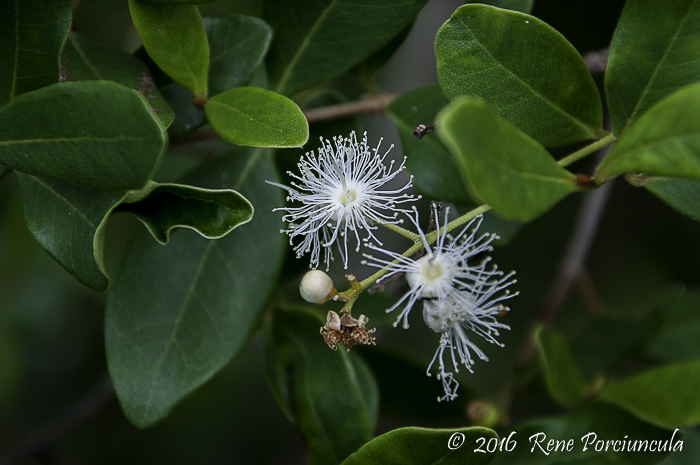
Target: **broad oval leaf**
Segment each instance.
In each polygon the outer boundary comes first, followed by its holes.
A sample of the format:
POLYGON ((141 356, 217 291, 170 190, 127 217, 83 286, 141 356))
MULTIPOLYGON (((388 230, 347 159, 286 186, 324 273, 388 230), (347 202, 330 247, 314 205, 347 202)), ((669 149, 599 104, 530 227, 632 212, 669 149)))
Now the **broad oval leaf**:
POLYGON ((125 196, 127 192, 107 192, 96 189, 28 175, 17 172, 17 177, 21 190, 25 220, 30 233, 47 253, 80 282, 98 292, 105 292, 109 283, 102 259, 102 240, 107 217, 125 196))
POLYGON ((438 138, 437 134, 429 134, 418 140, 413 134, 419 124, 427 125, 435 122, 439 111, 449 103, 438 84, 433 84, 405 93, 393 100, 387 108, 398 129, 402 144, 403 151, 406 156, 406 166, 409 172, 417 176, 412 180, 415 188, 430 198, 461 204, 471 204, 471 199, 468 193, 468 188, 463 183, 466 179, 459 176, 459 172, 455 169, 451 154, 438 138))
POLYGON ((412 427, 407 427, 394 430, 373 439, 345 460, 341 465, 426 465, 430 464, 451 465, 467 464, 472 465, 487 465, 494 457, 494 453, 487 453, 475 452, 476 448, 486 449, 478 439, 483 438, 486 443, 494 440, 498 441, 498 436, 493 430, 480 427, 475 427, 455 429, 431 429, 412 427))
POLYGON ((560 146, 592 138, 602 130, 603 117, 602 104, 598 90, 580 55, 560 33, 539 19, 519 12, 502 10, 491 6, 477 5, 466 5, 458 8, 437 33, 435 44, 439 80, 446 96, 452 100, 464 96, 484 98, 495 114, 507 120, 546 146, 560 146))
POLYGON ((635 418, 624 410, 613 405, 599 402, 590 402, 571 415, 537 419, 521 425, 516 428, 512 438, 519 442, 511 452, 499 452, 490 465, 561 465, 565 464, 598 465, 614 463, 620 465, 655 465, 669 455, 673 447, 683 446, 680 433, 656 427, 635 418), (545 454, 549 440, 572 442, 571 450, 562 450, 562 446, 545 454), (652 453, 649 449, 650 441, 655 441, 657 450, 652 453), (596 441, 602 441, 609 447, 600 447, 596 448, 596 441), (623 439, 630 450, 621 450, 623 439))
POLYGON ((700 82, 677 91, 658 103, 641 117, 614 146, 610 153, 601 164, 595 178, 600 183, 618 174, 639 172, 651 176, 662 176, 700 178, 700 99, 700 82))
POLYGON ((588 387, 572 355, 568 344, 562 335, 550 328, 539 327, 535 332, 535 340, 538 348, 548 390, 553 398, 560 404, 566 406, 574 405, 584 400, 588 394, 588 387))
POLYGON ((465 3, 478 3, 490 5, 500 8, 505 9, 517 11, 530 14, 533 6, 534 0, 484 0, 482 1, 469 1, 465 3))
POLYGON ((700 423, 700 401, 697 388, 700 384, 700 361, 695 361, 682 362, 646 371, 610 385, 600 395, 601 400, 618 405, 638 417, 652 424, 673 428, 688 425, 695 425, 700 423))
POLYGON ((175 228, 190 228, 208 239, 218 239, 228 234, 236 228, 250 221, 253 215, 253 207, 246 198, 234 190, 226 189, 206 189, 176 184, 159 184, 152 189, 145 198, 133 203, 124 203, 118 210, 130 212, 142 222, 158 242, 164 245, 168 243, 175 228))
POLYGON ((509 219, 529 221, 545 212, 566 195, 577 190, 573 175, 558 165, 544 147, 506 121, 494 116, 482 100, 464 99, 451 104, 439 114, 438 134, 445 145, 449 147, 461 176, 466 179, 465 183, 471 187, 476 197, 489 204, 496 212, 509 219))
POLYGON ((147 51, 157 65, 174 80, 192 91, 197 97, 204 98, 207 93, 207 85, 209 61, 209 48, 206 35, 200 14, 196 6, 162 5, 141 0, 128 0, 132 18, 147 51))
POLYGON ((641 116, 657 102, 677 89, 700 80, 700 4, 700 0, 677 0, 669 3, 652 0, 628 0, 626 4, 612 40, 605 80, 606 92, 615 134, 620 136, 641 116))
POLYGON ((272 30, 268 24, 255 17, 239 15, 218 18, 203 18, 210 49, 209 78, 209 92, 212 96, 233 88, 247 85, 260 65, 269 48, 272 37, 272 30))
POLYGON ((70 28, 72 12, 70 0, 59 0, 48 2, 41 0, 5 0, 0 3, 0 106, 4 105, 20 94, 59 82, 60 73, 59 56, 70 28))
POLYGON ((150 109, 144 98, 131 89, 110 81, 82 81, 56 84, 22 95, 0 109, 0 162, 20 172, 107 190, 119 190, 138 189, 145 185, 156 165, 165 143, 162 124, 150 109))
POLYGON ((205 104, 205 112, 208 120, 216 132, 227 141, 238 145, 262 147, 299 147, 307 143, 309 132, 308 123, 301 109, 291 100, 277 93, 255 87, 239 87, 214 96, 205 104))
POLYGON ((272 26, 275 35, 267 61, 268 70, 272 88, 281 94, 290 95, 340 75, 379 49, 413 21, 427 0, 406 0, 398 3, 392 0, 316 0, 304 3, 303 8, 294 0, 268 0, 263 3, 262 18, 272 26))
POLYGON ((349 353, 342 349, 334 351, 327 346, 319 333, 319 329, 325 322, 320 315, 308 310, 277 310, 266 334, 266 371, 275 396, 282 407, 296 424, 305 440, 310 464, 338 464, 372 438, 372 409, 376 419, 376 406, 378 402, 378 392, 370 371, 365 365, 358 371, 358 365, 364 365, 355 352, 349 353))
POLYGON ((657 324, 657 331, 649 340, 644 349, 645 355, 653 359, 668 362, 672 362, 696 359, 700 359, 700 292, 689 293, 678 296, 674 296, 662 303, 660 310, 660 324, 657 324))
POLYGON ((144 63, 132 55, 117 49, 103 46, 73 32, 68 37, 63 49, 61 58, 64 81, 105 80, 115 81, 138 92, 145 97, 152 110, 161 120, 167 128, 174 120, 174 114, 158 90, 148 69, 144 63))
POLYGON ((643 186, 670 206, 683 214, 696 221, 700 221, 700 179, 691 179, 660 177, 653 177, 643 181, 643 186))
POLYGON ((279 232, 280 216, 270 210, 283 203, 282 193, 266 187, 264 180, 278 180, 270 155, 260 150, 238 150, 200 166, 182 181, 208 188, 234 188, 247 197, 257 208, 256 216, 248 224, 217 240, 208 240, 193 232, 185 230, 173 237, 166 247, 156 243, 144 229, 138 234, 115 277, 107 302, 105 332, 108 367, 122 409, 131 422, 141 428, 148 427, 166 416, 173 406, 204 383, 245 347, 257 327, 267 299, 274 286, 283 255, 285 240, 279 232))

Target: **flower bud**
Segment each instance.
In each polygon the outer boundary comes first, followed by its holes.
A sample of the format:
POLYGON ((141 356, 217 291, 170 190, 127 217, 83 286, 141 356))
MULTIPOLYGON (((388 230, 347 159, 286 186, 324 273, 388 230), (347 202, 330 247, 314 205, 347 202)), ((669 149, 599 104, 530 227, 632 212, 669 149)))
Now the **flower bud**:
POLYGON ((318 270, 311 270, 305 274, 300 285, 300 293, 303 299, 308 302, 318 304, 324 303, 333 298, 337 293, 332 280, 325 272, 318 270))

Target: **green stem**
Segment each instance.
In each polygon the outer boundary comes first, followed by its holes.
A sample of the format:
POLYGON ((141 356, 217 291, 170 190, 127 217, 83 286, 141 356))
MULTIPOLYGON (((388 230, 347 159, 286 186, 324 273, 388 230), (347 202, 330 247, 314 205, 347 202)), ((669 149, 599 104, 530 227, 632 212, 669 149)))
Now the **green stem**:
POLYGON ((411 232, 394 224, 383 223, 379 223, 380 225, 405 237, 413 241, 417 241, 420 237, 419 235, 411 232))
MULTIPOLYGON (((348 303, 344 306, 349 311, 360 293, 373 284, 379 279, 390 272, 391 270, 383 268, 359 283, 359 288, 349 289, 339 294, 340 299, 348 303)), ((601 139, 581 149, 558 161, 558 165, 564 167, 587 156, 612 143, 615 136, 611 133, 601 139)), ((424 248, 424 243, 420 240, 420 236, 395 225, 386 224, 382 223, 383 226, 402 235, 414 241, 414 245, 402 255, 409 258, 420 250, 424 248)), ((447 231, 449 232, 460 226, 465 224, 477 216, 486 212, 492 208, 489 205, 485 204, 452 221, 447 224, 447 231)), ((426 239, 428 243, 434 243, 437 239, 438 231, 436 230, 426 235, 426 239)), ((398 263, 397 259, 392 263, 398 263)))
POLYGON ((612 143, 614 139, 614 135, 611 133, 599 140, 575 152, 558 161, 557 164, 562 167, 565 167, 587 156, 612 143))

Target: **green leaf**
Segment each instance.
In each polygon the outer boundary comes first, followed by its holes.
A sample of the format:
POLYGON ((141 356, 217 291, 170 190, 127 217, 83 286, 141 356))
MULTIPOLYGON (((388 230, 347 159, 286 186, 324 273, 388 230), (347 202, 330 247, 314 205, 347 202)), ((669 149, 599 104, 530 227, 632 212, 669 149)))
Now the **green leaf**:
POLYGON ((239 87, 211 97, 205 106, 205 113, 214 130, 226 140, 237 145, 280 148, 287 147, 300 147, 308 141, 308 123, 301 109, 291 100, 277 93, 255 87, 239 87))
POLYGON ((689 425, 695 425, 700 423, 700 401, 697 388, 700 383, 700 360, 682 362, 646 371, 610 385, 600 395, 600 399, 620 406, 636 416, 650 423, 671 428, 689 425))
POLYGON ((185 185, 171 184, 161 184, 154 187, 145 198, 134 203, 124 203, 119 210, 130 212, 142 222, 157 241, 163 245, 167 244, 175 228, 185 228, 192 229, 208 239, 218 239, 228 234, 236 228, 250 221, 253 215, 253 207, 248 200, 236 191, 228 189, 219 190, 205 189, 185 185))
POLYGON ((340 75, 379 49, 413 21, 427 0, 405 0, 398 2, 391 0, 377 0, 358 2, 351 0, 316 0, 304 3, 303 9, 295 0, 270 0, 263 3, 262 18, 272 26, 275 34, 267 62, 272 88, 281 94, 290 95, 340 75))
POLYGON ((62 63, 65 81, 104 80, 111 80, 137 91, 146 98, 149 105, 167 128, 174 120, 174 114, 155 85, 152 77, 146 65, 137 58, 123 51, 98 44, 76 33, 70 33, 62 51, 62 63))
POLYGON ((551 27, 537 18, 518 12, 502 10, 494 7, 481 5, 466 5, 458 8, 437 33, 435 44, 439 79, 446 96, 452 100, 464 96, 480 97, 486 100, 494 113, 510 122, 546 146, 560 146, 593 138, 602 128, 602 103, 596 86, 580 55, 564 37, 551 27))
POLYGON ((560 404, 566 406, 572 406, 584 400, 588 394, 588 387, 572 355, 566 340, 562 335, 552 329, 540 327, 535 332, 535 339, 539 351, 548 389, 552 397, 560 404))
POLYGON ((49 2, 41 0, 5 0, 0 3, 0 106, 12 101, 18 95, 58 82, 60 74, 59 58, 62 47, 70 28, 71 20, 71 0, 57 0, 49 2))
POLYGON ((192 132, 204 125, 207 121, 206 116, 203 110, 195 106, 192 101, 195 96, 192 92, 183 86, 174 81, 160 89, 168 105, 172 108, 175 116, 173 122, 168 128, 168 136, 172 139, 176 139, 184 135, 192 132))
POLYGON ((200 14, 196 6, 161 5, 140 0, 128 0, 133 21, 148 53, 159 67, 173 79, 193 92, 197 97, 204 98, 207 93, 207 84, 209 61, 209 48, 206 35, 200 14))
POLYGON ((610 153, 601 164, 596 175, 596 180, 601 182, 618 174, 639 172, 651 176, 662 176, 700 178, 700 126, 696 123, 700 117, 700 82, 684 88, 672 94, 656 104, 641 117, 614 146, 610 153))
POLYGON ((605 81, 606 92, 615 134, 619 136, 626 132, 636 120, 657 102, 679 88, 700 80, 700 31, 697 26, 700 21, 700 0, 679 0, 668 3, 651 0, 627 0, 611 45, 605 81))
POLYGON ((427 125, 436 121, 438 112, 449 103, 438 84, 433 84, 405 93, 393 100, 387 108, 389 115, 394 121, 398 129, 402 144, 403 151, 407 158, 406 165, 409 172, 415 175, 413 183, 416 189, 432 199, 464 204, 472 203, 467 188, 463 183, 468 181, 459 175, 449 151, 440 141, 437 134, 431 133, 418 140, 413 134, 419 124, 427 125))
POLYGON ((654 465, 668 456, 671 449, 681 444, 681 434, 659 428, 638 420, 622 409, 606 403, 594 402, 587 404, 571 415, 551 418, 541 418, 518 426, 512 438, 519 442, 512 452, 499 452, 490 465, 552 465, 556 464, 597 465, 609 464, 628 465, 654 465), (539 448, 546 450, 549 440, 572 442, 571 451, 562 451, 561 444, 558 450, 551 450, 548 455, 539 448), (651 453, 648 449, 651 441, 656 441, 656 449, 665 443, 664 450, 651 453), (622 445, 620 441, 625 441, 624 445, 635 450, 622 450, 622 445), (603 441, 603 446, 596 450, 596 441, 603 441))
POLYGON ((378 72, 402 45, 412 29, 415 22, 415 20, 407 25, 401 30, 384 45, 379 49, 363 60, 354 67, 352 71, 360 75, 364 79, 371 83, 372 76, 378 72))
POLYGON ((127 192, 106 192, 96 189, 28 175, 17 172, 17 178, 21 189, 25 221, 31 234, 49 255, 79 281, 97 292, 104 292, 109 284, 102 258, 104 228, 109 215, 125 196, 127 192))
POLYGON ((24 173, 107 190, 139 189, 144 186, 155 167, 164 145, 163 127, 141 95, 126 87, 110 81, 84 81, 55 84, 22 95, 0 109, 0 163, 24 173))
POLYGON ((671 362, 695 359, 700 359, 700 293, 695 292, 673 297, 662 303, 660 310, 661 322, 656 333, 645 346, 645 355, 657 360, 671 362))
MULTIPOLYGON (((395 429, 370 441, 344 461, 341 465, 422 465, 433 464, 447 465, 454 464, 485 465, 492 461, 495 454, 475 452, 482 442, 477 439, 483 438, 494 442, 498 440, 497 434, 492 430, 485 428, 477 427, 454 429, 431 429, 412 427, 395 429)), ((486 451, 485 445, 482 449, 486 451)))
POLYGON ((448 105, 438 116, 438 134, 446 146, 450 147, 455 163, 465 184, 471 186, 476 197, 489 204, 498 213, 510 219, 529 221, 545 212, 566 195, 577 190, 573 175, 558 165, 544 147, 506 121, 494 116, 482 100, 464 99, 448 105))
POLYGON ((325 322, 321 316, 311 311, 302 309, 290 311, 281 310, 275 311, 274 320, 268 327, 266 350, 274 352, 266 354, 268 379, 274 379, 273 390, 278 391, 277 399, 285 411, 292 415, 299 430, 305 438, 310 464, 338 464, 370 439, 372 434, 371 424, 377 420, 370 417, 373 410, 376 415, 377 389, 368 367, 357 369, 358 364, 364 364, 354 351, 350 353, 342 349, 334 351, 327 346, 318 330, 325 322), (368 391, 367 382, 372 384, 368 391))
POLYGON ((658 316, 652 313, 640 319, 626 320, 617 320, 604 316, 600 316, 596 319, 577 336, 571 347, 571 352, 584 377, 590 378, 616 365, 628 355, 636 351, 648 338, 658 326, 659 320, 658 316))
POLYGON ((530 14, 533 6, 534 0, 484 0, 482 1, 469 1, 465 3, 478 3, 490 5, 500 8, 505 9, 517 11, 530 14))
POLYGON ((257 327, 267 299, 275 284, 285 245, 285 239, 279 232, 280 216, 271 210, 284 203, 280 191, 266 187, 265 180, 278 181, 270 155, 261 150, 237 150, 200 166, 181 181, 207 188, 232 188, 242 193, 258 208, 256 214, 250 223, 217 240, 208 240, 193 232, 183 231, 172 238, 167 246, 158 245, 144 229, 137 235, 117 274, 107 300, 105 332, 108 367, 121 406, 131 422, 141 428, 149 426, 166 416, 173 406, 204 383, 245 347, 257 327))
POLYGON ((643 186, 670 206, 683 214, 696 221, 700 221, 700 180, 662 177, 653 177, 648 179, 643 182, 643 186))
POLYGON ((203 20, 210 47, 209 80, 209 95, 215 95, 230 89, 248 84, 261 63, 269 48, 272 37, 272 29, 263 21, 254 17, 239 15, 219 18, 204 18, 203 20))

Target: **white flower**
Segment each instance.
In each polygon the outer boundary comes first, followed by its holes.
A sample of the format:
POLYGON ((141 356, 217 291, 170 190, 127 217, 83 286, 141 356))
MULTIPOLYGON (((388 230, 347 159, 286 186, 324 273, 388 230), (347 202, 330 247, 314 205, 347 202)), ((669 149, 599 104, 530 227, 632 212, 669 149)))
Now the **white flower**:
MULTIPOLYGON (((447 219, 450 208, 446 209, 444 226, 441 228, 437 219, 437 242, 431 247, 418 223, 418 215, 414 207, 415 217, 407 216, 415 225, 425 248, 426 254, 417 260, 379 247, 368 242, 367 247, 388 255, 392 260, 380 259, 368 254, 363 255, 372 261, 363 260, 363 264, 380 268, 385 268, 391 271, 380 279, 385 279, 397 273, 405 273, 410 289, 386 312, 391 312, 407 300, 405 305, 394 324, 396 327, 402 318, 404 329, 409 327, 408 316, 412 307, 419 298, 430 298, 445 299, 449 297, 458 303, 468 305, 469 301, 464 291, 474 292, 483 286, 483 282, 491 277, 504 274, 495 268, 488 272, 485 268, 491 257, 483 258, 478 265, 469 264, 477 255, 492 251, 491 242, 499 237, 494 234, 484 234, 476 239, 475 235, 483 219, 480 215, 470 221, 456 237, 447 234, 447 219), (470 226, 476 223, 471 233, 466 234, 470 226)), ((438 211, 434 208, 436 218, 438 211)))
POLYGON ((359 251, 360 238, 358 230, 365 230, 368 236, 364 240, 371 238, 378 241, 372 231, 377 228, 376 223, 398 224, 403 220, 395 220, 401 210, 397 208, 397 204, 416 200, 412 195, 401 194, 412 185, 411 179, 401 188, 393 190, 379 190, 404 170, 405 157, 398 168, 394 169, 394 160, 387 167, 384 162, 393 145, 383 155, 379 154, 382 138, 376 148, 370 149, 367 145, 366 131, 362 142, 358 144, 354 130, 349 138, 333 137, 334 147, 329 140, 321 140, 322 146, 318 151, 318 158, 311 152, 301 159, 298 165, 301 176, 289 172, 299 183, 292 182, 292 187, 270 182, 269 183, 289 191, 288 201, 299 201, 303 205, 296 207, 287 207, 275 209, 286 211, 283 221, 289 222, 289 229, 280 231, 290 235, 290 246, 294 237, 303 235, 303 240, 294 248, 298 258, 311 251, 311 268, 316 268, 320 262, 321 248, 324 247, 324 260, 328 268, 333 256, 330 248, 336 240, 345 269, 348 263, 348 231, 353 232, 357 242, 356 251, 359 251))
MULTIPOLYGON (((427 370, 428 377, 433 366, 438 360, 438 379, 442 381, 445 395, 437 400, 452 400, 456 397, 459 385, 452 372, 447 370, 444 361, 444 354, 447 349, 456 373, 460 362, 472 373, 472 351, 482 360, 489 361, 484 352, 470 340, 467 334, 469 330, 502 347, 495 337, 499 335, 498 329, 511 329, 496 319, 500 312, 509 310, 501 302, 519 294, 511 294, 506 288, 517 281, 512 279, 514 271, 506 275, 495 266, 489 270, 485 269, 491 257, 485 257, 477 264, 469 264, 479 255, 492 250, 491 242, 498 237, 494 234, 483 234, 477 238, 476 233, 483 219, 480 215, 470 221, 455 238, 447 234, 447 228, 449 209, 446 209, 444 224, 441 229, 437 220, 437 242, 432 248, 418 224, 418 215, 410 220, 416 225, 427 254, 417 260, 368 244, 369 248, 385 253, 398 263, 365 255, 376 263, 363 262, 369 265, 391 270, 384 278, 400 272, 405 272, 410 288, 387 312, 392 311, 405 302, 407 302, 393 326, 403 319, 403 327, 408 329, 408 316, 412 307, 419 298, 424 300, 423 316, 427 326, 441 334, 440 344, 427 370), (476 225, 468 232, 472 224, 476 225)), ((433 206, 436 219, 438 209, 433 206)))

